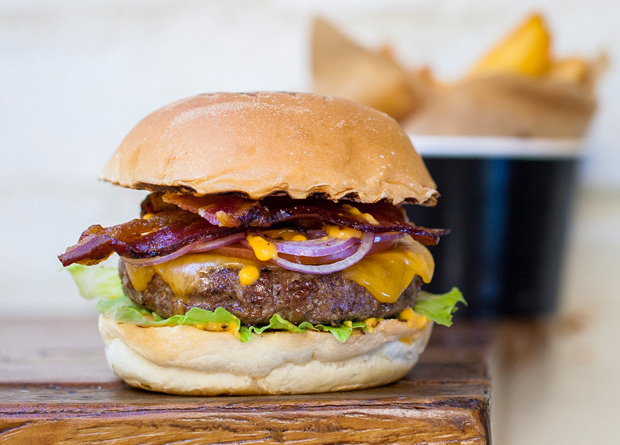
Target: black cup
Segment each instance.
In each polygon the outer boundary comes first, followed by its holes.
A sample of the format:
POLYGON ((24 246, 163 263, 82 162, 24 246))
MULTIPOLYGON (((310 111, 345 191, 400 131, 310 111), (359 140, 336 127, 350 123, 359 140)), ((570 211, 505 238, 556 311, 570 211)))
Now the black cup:
POLYGON ((455 285, 461 289, 470 306, 459 310, 459 316, 465 315, 472 318, 527 317, 551 314, 557 308, 559 288, 578 167, 578 157, 573 153, 551 153, 522 156, 518 153, 482 154, 463 156, 423 154, 425 162, 438 187, 441 197, 436 207, 407 206, 408 217, 416 224, 427 227, 451 229, 451 233, 441 239, 439 245, 430 248, 436 262, 435 274, 431 283, 423 288, 432 292, 445 292, 455 285))

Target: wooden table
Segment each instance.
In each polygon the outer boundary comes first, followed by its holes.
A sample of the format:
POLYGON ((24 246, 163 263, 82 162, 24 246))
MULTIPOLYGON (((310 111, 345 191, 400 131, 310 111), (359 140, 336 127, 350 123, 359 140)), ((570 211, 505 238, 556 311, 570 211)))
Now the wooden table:
POLYGON ((69 320, 37 323, 5 322, 0 325, 0 443, 88 443, 110 441, 117 443, 270 443, 293 442, 302 444, 335 443, 382 443, 477 444, 490 443, 489 404, 490 382, 487 364, 488 328, 460 322, 450 328, 436 327, 431 341, 420 362, 407 377, 395 384, 375 389, 337 393, 294 396, 232 397, 193 397, 171 396, 134 389, 117 380, 105 363, 102 343, 94 319, 78 322, 69 320))

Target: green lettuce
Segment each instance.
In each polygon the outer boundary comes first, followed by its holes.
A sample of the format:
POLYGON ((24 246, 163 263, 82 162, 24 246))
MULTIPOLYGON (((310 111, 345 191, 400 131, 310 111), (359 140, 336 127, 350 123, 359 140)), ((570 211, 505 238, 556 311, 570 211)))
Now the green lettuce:
POLYGON ((223 324, 236 327, 235 331, 240 329, 240 322, 238 318, 223 308, 219 307, 214 311, 209 311, 197 308, 191 308, 185 315, 177 315, 167 318, 162 318, 157 314, 149 310, 144 308, 125 296, 111 299, 103 299, 98 301, 96 307, 98 311, 107 317, 120 322, 145 326, 166 326, 187 325, 191 326, 204 325, 211 323, 223 324))
POLYGON ((73 264, 66 268, 71 274, 73 279, 78 287, 80 295, 86 299, 111 299, 123 296, 125 295, 117 269, 109 267, 97 266, 89 267, 77 264, 73 264))
POLYGON ((167 318, 163 318, 128 298, 124 293, 118 271, 114 268, 98 266, 92 267, 75 264, 67 267, 79 289, 80 295, 87 299, 97 299, 96 309, 107 317, 119 322, 144 326, 171 326, 182 325, 197 326, 212 323, 225 324, 238 334, 242 342, 251 341, 253 333, 260 334, 267 330, 284 330, 292 332, 304 332, 308 330, 330 332, 341 342, 346 341, 354 329, 367 329, 365 322, 352 322, 335 326, 316 325, 306 322, 296 325, 286 320, 277 314, 273 315, 268 325, 262 327, 250 326, 242 326, 239 319, 222 307, 218 307, 215 312, 193 307, 184 315, 177 315, 167 318))
MULTIPOLYGON (((266 326, 242 326, 239 319, 221 306, 214 311, 209 311, 198 308, 191 308, 186 314, 163 318, 133 301, 124 294, 121 281, 116 269, 102 266, 92 267, 75 264, 67 267, 78 287, 81 296, 87 299, 98 299, 96 309, 107 317, 119 322, 144 326, 174 326, 179 325, 198 326, 213 323, 226 325, 228 330, 238 333, 241 342, 251 341, 253 333, 260 334, 267 330, 285 330, 291 332, 321 331, 329 332, 341 342, 345 342, 350 336, 354 329, 369 330, 365 322, 346 322, 338 326, 314 325, 306 321, 296 325, 275 314, 266 326)), ((443 295, 435 295, 425 292, 420 293, 413 310, 437 323, 449 326, 452 322, 452 315, 456 310, 457 302, 466 303, 459 290, 455 288, 443 295)))
POLYGON ((308 330, 319 331, 324 331, 332 333, 339 341, 344 342, 348 339, 354 329, 358 328, 367 330, 367 325, 363 322, 354 322, 343 324, 339 326, 314 325, 308 322, 303 322, 297 326, 286 320, 276 313, 272 317, 269 324, 265 326, 259 327, 252 326, 248 327, 243 326, 240 331, 242 341, 249 341, 252 337, 252 333, 262 334, 265 330, 286 330, 290 332, 304 332, 308 330))
POLYGON ((447 326, 452 326, 452 315, 457 309, 457 303, 467 304, 460 290, 456 288, 452 288, 449 292, 442 294, 433 294, 423 291, 420 292, 416 300, 413 310, 417 313, 425 316, 436 323, 447 326))

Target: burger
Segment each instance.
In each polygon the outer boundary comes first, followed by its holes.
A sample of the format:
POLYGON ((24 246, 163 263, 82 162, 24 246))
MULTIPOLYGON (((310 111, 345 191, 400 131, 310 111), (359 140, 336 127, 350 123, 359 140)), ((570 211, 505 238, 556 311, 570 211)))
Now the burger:
POLYGON ((372 387, 399 380, 412 368, 427 343, 434 322, 449 324, 457 302, 464 300, 457 289, 442 295, 427 294, 419 288, 433 276, 434 261, 425 245, 435 245, 446 230, 420 228, 407 220, 401 204, 434 205, 438 197, 435 184, 403 129, 388 115, 350 101, 310 94, 261 92, 245 94, 204 94, 175 102, 147 116, 127 135, 99 177, 119 186, 150 191, 142 203, 140 217, 112 227, 91 226, 58 259, 69 268, 84 297, 98 299, 99 329, 104 342, 107 360, 113 372, 131 386, 168 393, 201 395, 314 393, 372 387), (115 253, 120 257, 117 268, 95 266, 115 253))

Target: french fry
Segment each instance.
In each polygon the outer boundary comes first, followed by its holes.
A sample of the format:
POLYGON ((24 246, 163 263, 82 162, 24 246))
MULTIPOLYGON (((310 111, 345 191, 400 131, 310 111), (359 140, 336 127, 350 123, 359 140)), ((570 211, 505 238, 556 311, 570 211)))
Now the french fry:
POLYGON ((469 78, 477 77, 492 74, 506 74, 510 73, 524 75, 539 76, 547 72, 551 64, 550 47, 550 36, 543 19, 539 14, 532 14, 517 28, 513 31, 472 68, 468 75, 469 78))
POLYGON ((537 14, 532 14, 489 52, 464 78, 455 82, 439 82, 428 68, 404 69, 398 61, 392 47, 385 44, 374 51, 366 49, 353 42, 326 21, 318 19, 314 23, 312 46, 314 88, 318 93, 345 97, 381 110, 401 121, 406 129, 414 134, 551 138, 574 138, 583 136, 596 108, 595 86, 608 65, 607 55, 603 54, 591 59, 572 57, 557 59, 552 57, 550 48, 551 38, 543 18, 537 14))

